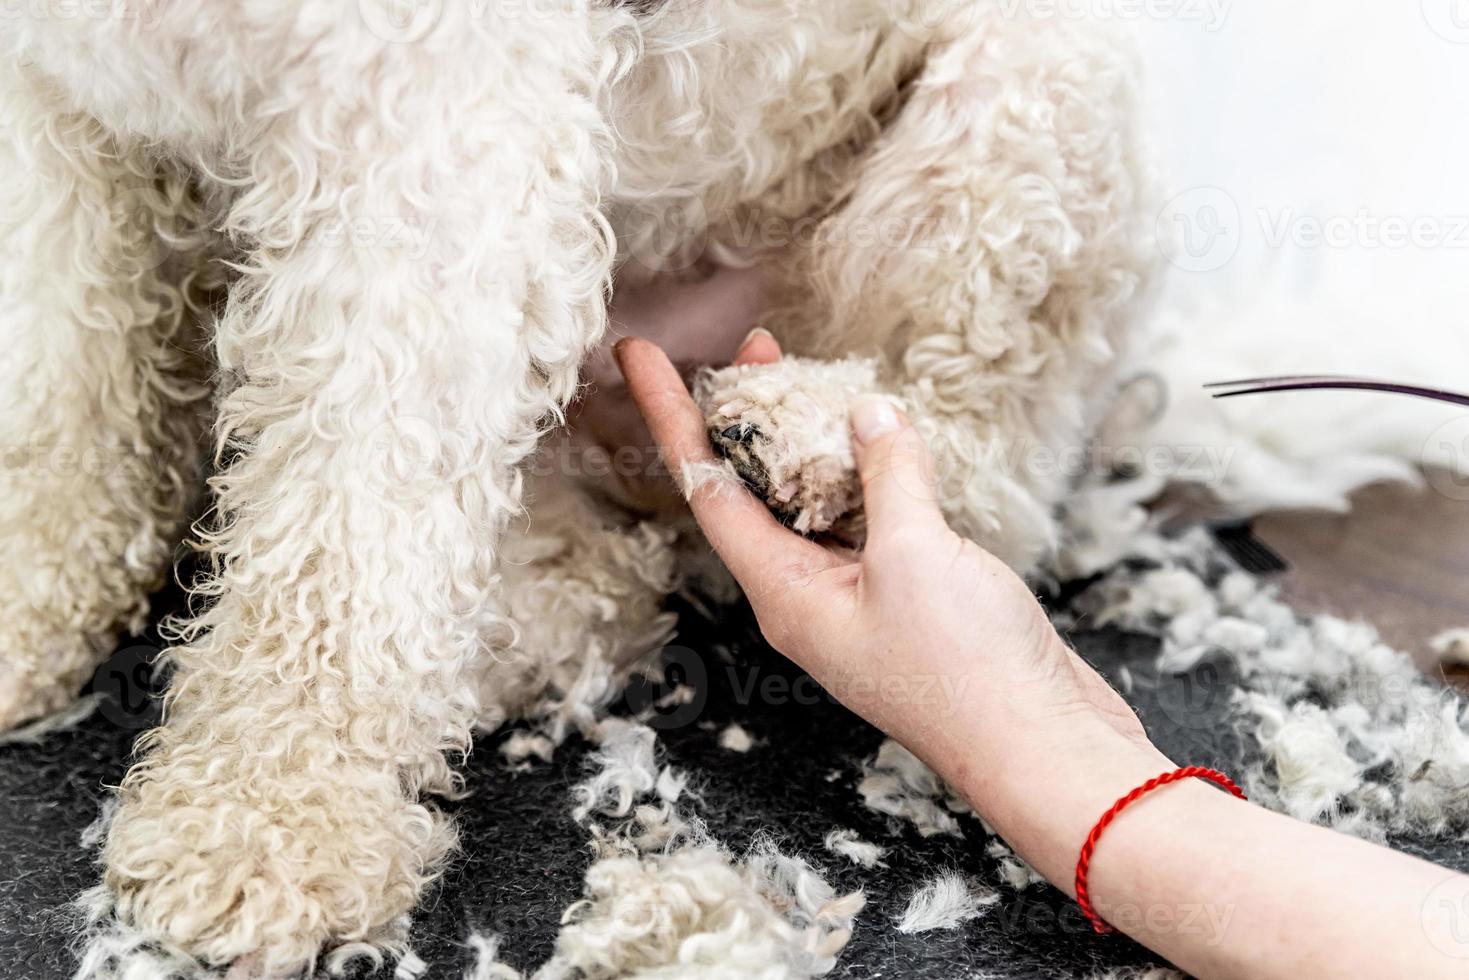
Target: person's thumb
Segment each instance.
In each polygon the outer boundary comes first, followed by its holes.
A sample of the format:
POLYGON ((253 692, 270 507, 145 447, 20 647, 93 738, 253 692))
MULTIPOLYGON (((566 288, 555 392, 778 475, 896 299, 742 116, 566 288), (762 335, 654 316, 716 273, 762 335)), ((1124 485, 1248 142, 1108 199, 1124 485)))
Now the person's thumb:
POLYGON ((888 536, 929 531, 948 527, 939 508, 931 455, 921 436, 889 399, 871 395, 857 403, 850 414, 856 463, 862 484, 869 541, 888 536))

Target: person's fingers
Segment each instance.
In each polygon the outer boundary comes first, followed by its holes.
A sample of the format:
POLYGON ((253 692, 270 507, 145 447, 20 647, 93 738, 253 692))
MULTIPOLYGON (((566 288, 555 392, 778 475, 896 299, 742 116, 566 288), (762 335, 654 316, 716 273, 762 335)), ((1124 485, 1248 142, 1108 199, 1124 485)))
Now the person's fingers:
POLYGON ((860 401, 850 413, 854 447, 862 485, 869 540, 948 528, 938 503, 931 455, 922 438, 901 412, 886 398, 871 396, 860 401))
POLYGON ((643 339, 621 340, 613 350, 632 395, 675 478, 684 486, 693 514, 707 538, 752 599, 783 595, 794 579, 842 564, 818 545, 785 528, 718 461, 708 440, 703 414, 697 409, 676 369, 659 347, 643 339))
POLYGON ((757 327, 748 334, 742 343, 733 363, 737 365, 773 364, 780 360, 783 352, 778 342, 772 334, 762 328, 757 327))

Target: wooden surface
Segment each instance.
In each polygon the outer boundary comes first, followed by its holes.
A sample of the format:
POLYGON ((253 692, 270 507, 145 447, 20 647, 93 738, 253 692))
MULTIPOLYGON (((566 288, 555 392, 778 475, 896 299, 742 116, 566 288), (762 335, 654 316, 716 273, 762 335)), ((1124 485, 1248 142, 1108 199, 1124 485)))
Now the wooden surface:
MULTIPOLYGON (((1429 641, 1449 629, 1469 627, 1469 501, 1453 499, 1425 486, 1382 485, 1369 488, 1356 495, 1350 514, 1282 513, 1264 516, 1255 522, 1256 534, 1290 563, 1291 569, 1281 578, 1282 592, 1288 603, 1305 612, 1325 612, 1372 622, 1390 643, 1412 654, 1426 669, 1438 670, 1429 641)), ((1466 674, 1456 670, 1455 682, 1464 683, 1466 674)))

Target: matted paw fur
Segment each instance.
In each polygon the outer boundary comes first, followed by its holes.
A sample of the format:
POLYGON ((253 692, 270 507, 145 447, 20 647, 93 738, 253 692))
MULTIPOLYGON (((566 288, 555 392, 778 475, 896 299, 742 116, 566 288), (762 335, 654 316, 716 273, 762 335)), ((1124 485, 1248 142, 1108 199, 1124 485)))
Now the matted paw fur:
POLYGON ((855 400, 878 392, 876 367, 873 361, 855 358, 831 362, 788 356, 773 364, 736 366, 701 372, 695 380, 694 397, 706 416, 712 442, 740 476, 788 524, 803 534, 830 531, 843 519, 860 512, 862 493, 856 470, 848 419, 855 400))

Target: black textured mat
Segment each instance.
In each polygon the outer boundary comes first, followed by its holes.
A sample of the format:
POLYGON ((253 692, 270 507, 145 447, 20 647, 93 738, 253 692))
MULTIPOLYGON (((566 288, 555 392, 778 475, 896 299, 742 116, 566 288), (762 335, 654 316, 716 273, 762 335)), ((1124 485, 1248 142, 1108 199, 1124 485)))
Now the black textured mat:
MULTIPOLYGON (((1001 886, 1002 902, 985 916, 952 931, 903 936, 892 927, 914 889, 940 870, 954 868, 994 881, 994 861, 984 854, 985 837, 975 820, 963 820, 965 839, 921 837, 866 809, 855 791, 861 763, 876 751, 882 736, 832 701, 798 670, 756 641, 747 611, 732 610, 718 628, 686 614, 682 634, 669 651, 672 675, 695 682, 700 695, 657 719, 661 743, 675 765, 692 773, 693 808, 716 837, 738 852, 760 831, 773 834, 785 849, 824 867, 838 890, 865 889, 870 900, 833 976, 851 978, 1086 978, 1105 968, 1154 963, 1150 953, 1120 936, 1092 936, 1073 904, 1052 888, 1038 887, 1017 893, 1001 886), (821 838, 841 826, 889 848, 885 868, 861 869, 823 850, 821 838), (732 753, 718 746, 719 731, 736 720, 758 740, 747 754, 732 753)), ((429 965, 426 978, 460 978, 474 961, 463 940, 473 930, 502 937, 501 958, 525 970, 550 957, 563 910, 580 894, 582 876, 591 859, 586 833, 570 819, 570 787, 585 775, 586 744, 574 742, 528 772, 509 772, 496 751, 498 736, 481 740, 467 766, 468 799, 448 804, 462 830, 463 849, 414 915, 412 947, 429 965)), ((106 787, 121 778, 134 735, 153 720, 153 706, 145 699, 147 642, 126 647, 100 671, 93 685, 107 696, 97 714, 73 731, 53 735, 40 745, 0 747, 0 979, 63 980, 76 966, 69 948, 76 931, 65 904, 97 879, 93 852, 80 847, 80 833, 96 818, 106 787)), ((1163 750, 1181 762, 1236 769, 1245 741, 1224 722, 1233 672, 1227 662, 1204 661, 1184 676, 1158 677, 1155 640, 1104 630, 1070 638, 1126 694, 1163 750)), ((1469 870, 1469 856, 1461 845, 1406 840, 1404 848, 1460 870, 1469 870)), ((640 708, 662 691, 636 688, 628 696, 640 708)))

